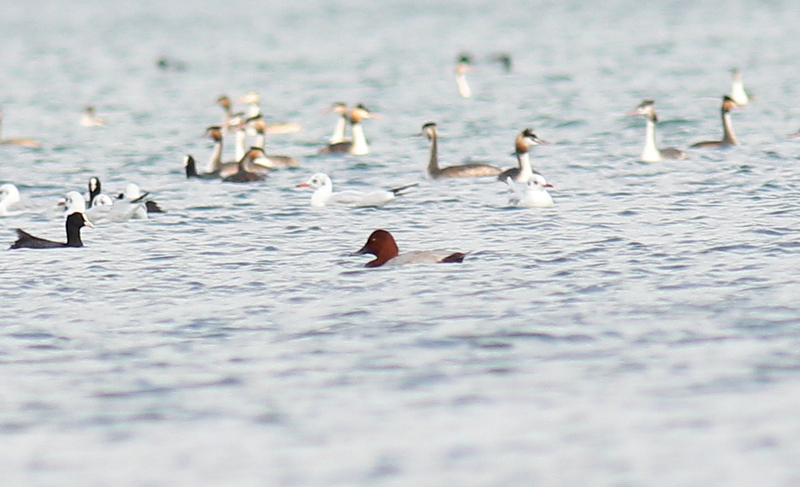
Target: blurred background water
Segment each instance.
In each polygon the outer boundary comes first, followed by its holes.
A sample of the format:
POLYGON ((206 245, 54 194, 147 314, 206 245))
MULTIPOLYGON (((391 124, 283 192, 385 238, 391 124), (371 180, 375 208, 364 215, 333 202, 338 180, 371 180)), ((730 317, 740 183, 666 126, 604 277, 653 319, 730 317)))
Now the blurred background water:
POLYGON ((56 200, 98 175, 110 194, 135 181, 168 211, 149 219, 84 229, 84 250, 0 252, 0 468, 3 485, 159 486, 163 485, 790 486, 800 485, 800 338, 798 205, 800 144, 785 137, 799 128, 800 12, 792 1, 633 2, 342 1, 272 2, 62 2, 35 0, 1 4, 0 96, 4 137, 36 136, 42 148, 0 146, 0 182, 14 182, 36 211, 0 219, 0 239, 11 245, 17 226, 51 239, 63 238, 63 215, 53 209, 56 200), (181 160, 189 152, 204 166, 212 147, 201 133, 222 118, 217 95, 239 96, 256 89, 267 120, 298 122, 304 131, 268 137, 269 150, 300 157, 301 168, 274 172, 266 182, 244 185, 184 179, 181 160), (506 187, 493 179, 438 181, 426 180, 427 142, 418 133, 428 120, 440 124, 440 158, 445 165, 473 159, 511 168, 514 136, 527 126, 554 145, 534 148, 533 165, 553 184, 554 208, 510 209, 506 187), (626 116, 644 97, 657 100, 660 146, 682 146, 721 135, 719 104, 737 66, 757 100, 732 115, 741 146, 722 151, 690 151, 690 160, 639 163, 645 121, 626 116), (471 252, 463 264, 364 270, 365 256, 350 256, 376 227, 393 231, 401 250, 443 249, 471 252), (310 193, 294 187, 318 170, 330 173, 336 188, 364 189, 420 182, 418 189, 382 208, 309 208, 310 193), (364 122, 372 153, 368 156, 317 157, 336 120, 323 110, 336 100, 365 104, 382 117, 364 122), (473 55, 472 99, 459 99, 453 78, 453 62, 462 51, 473 55), (80 113, 90 103, 109 123, 104 127, 80 127, 80 113), (514 59, 510 74, 490 59, 503 51, 514 59))

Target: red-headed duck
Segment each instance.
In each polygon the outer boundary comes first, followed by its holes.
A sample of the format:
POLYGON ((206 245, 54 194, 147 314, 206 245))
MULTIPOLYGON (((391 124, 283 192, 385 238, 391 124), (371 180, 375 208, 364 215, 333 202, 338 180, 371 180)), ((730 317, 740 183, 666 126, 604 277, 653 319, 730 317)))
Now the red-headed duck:
POLYGON ((384 265, 396 265, 416 263, 445 263, 462 262, 466 254, 462 253, 438 254, 428 251, 418 251, 399 254, 398 248, 392 235, 387 231, 380 229, 374 231, 370 236, 365 245, 355 254, 371 254, 377 257, 365 265, 365 267, 378 267, 384 265))

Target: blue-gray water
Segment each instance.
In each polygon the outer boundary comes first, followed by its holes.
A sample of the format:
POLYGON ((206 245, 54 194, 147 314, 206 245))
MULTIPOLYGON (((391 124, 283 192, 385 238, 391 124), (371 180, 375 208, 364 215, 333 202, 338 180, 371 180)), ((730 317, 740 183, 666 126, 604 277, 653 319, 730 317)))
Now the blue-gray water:
POLYGON ((84 190, 89 176, 98 175, 110 193, 136 181, 169 212, 146 221, 101 225, 83 232, 86 249, 0 252, 0 484, 18 486, 317 486, 386 485, 407 486, 800 486, 800 196, 800 143, 784 138, 800 126, 800 12, 793 1, 634 2, 342 1, 272 2, 3 2, 0 23, 0 104, 4 112, 3 137, 36 136, 42 149, 0 146, 0 182, 16 182, 28 203, 45 210, 0 219, 0 244, 9 245, 18 226, 45 237, 63 238, 63 216, 49 209, 67 190, 84 190), (191 152, 203 167, 212 149, 201 132, 222 118, 214 99, 223 92, 236 97, 257 89, 267 119, 299 122, 303 132, 268 138, 271 150, 299 156, 303 168, 273 173, 266 182, 241 186, 183 178, 180 159, 191 152), (426 121, 439 122, 441 160, 448 165, 472 158, 512 167, 513 136, 528 125, 554 145, 534 148, 533 163, 555 187, 553 209, 509 209, 504 185, 493 180, 427 181, 427 142, 417 134, 426 121), (691 151, 691 160, 639 164, 644 132, 642 117, 625 117, 645 96, 657 100, 660 145, 681 146, 720 135, 719 97, 729 90, 731 67, 740 67, 756 101, 732 114, 741 146, 725 151, 691 151), (358 189, 421 182, 416 190, 382 209, 309 208, 310 193, 294 187, 316 171, 329 172, 338 188, 358 189), (393 231, 402 250, 445 249, 471 252, 463 264, 364 270, 365 256, 350 256, 376 227, 393 231), (373 153, 363 157, 315 157, 335 123, 323 110, 336 100, 366 104, 382 117, 365 123, 373 153), (462 50, 475 56, 471 100, 457 97, 452 63, 462 50), (93 103, 109 126, 87 129, 78 125, 82 107, 93 103), (487 59, 501 50, 513 55, 514 71, 507 74, 487 59), (159 55, 186 63, 185 71, 159 71, 154 64, 159 55))

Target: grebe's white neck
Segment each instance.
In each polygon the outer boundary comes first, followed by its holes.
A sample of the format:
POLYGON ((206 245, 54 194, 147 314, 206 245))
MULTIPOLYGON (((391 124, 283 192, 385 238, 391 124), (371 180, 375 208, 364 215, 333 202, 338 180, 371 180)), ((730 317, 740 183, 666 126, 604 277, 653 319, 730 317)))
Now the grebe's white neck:
POLYGON ((740 145, 734 133, 732 125, 730 112, 725 109, 722 113, 723 131, 724 129, 723 141, 726 141, 732 145, 740 145))
POLYGON ((207 172, 212 173, 221 170, 222 159, 222 139, 221 137, 215 138, 215 142, 212 154, 207 168, 207 172))
POLYGON ((240 161, 244 157, 246 149, 245 147, 246 137, 246 132, 244 128, 238 128, 235 133, 235 147, 234 161, 240 161))
POLYGON ((456 72, 456 81, 458 89, 459 95, 464 98, 471 98, 471 90, 469 85, 463 72, 456 72))
POLYGON ((351 154, 358 155, 364 155, 369 154, 369 149, 366 137, 361 122, 353 122, 352 125, 353 142, 351 150, 351 154))
POLYGON ((329 139, 330 144, 334 144, 339 143, 345 141, 345 133, 347 122, 347 117, 346 113, 338 118, 333 134, 329 139))
POLYGON ((656 145, 656 140, 655 131, 656 123, 654 119, 646 116, 645 118, 646 123, 645 145, 641 157, 642 162, 657 162, 662 160, 659 150, 656 145))

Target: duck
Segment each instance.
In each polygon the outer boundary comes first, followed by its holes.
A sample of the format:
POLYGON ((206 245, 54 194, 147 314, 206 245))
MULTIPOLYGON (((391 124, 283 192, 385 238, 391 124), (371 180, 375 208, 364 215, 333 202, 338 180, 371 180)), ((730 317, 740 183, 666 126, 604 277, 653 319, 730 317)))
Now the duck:
POLYGON ((534 146, 539 145, 550 145, 550 143, 539 138, 529 127, 518 134, 515 140, 515 154, 518 160, 518 167, 510 168, 505 170, 498 175, 498 180, 503 181, 509 178, 517 182, 527 182, 531 180, 535 173, 532 168, 530 160, 529 149, 534 146))
POLYGON ((41 146, 35 139, 27 138, 20 138, 2 139, 2 128, 3 114, 0 110, 0 145, 14 145, 33 148, 37 148, 41 146))
POLYGON ((320 153, 324 154, 335 153, 348 153, 354 155, 364 155, 369 154, 369 148, 367 140, 363 129, 362 120, 378 117, 361 103, 350 111, 349 118, 353 137, 351 141, 345 141, 329 144, 321 149, 320 153))
POLYGON ((375 259, 366 263, 365 267, 371 268, 378 267, 385 265, 396 265, 420 263, 461 263, 467 254, 458 252, 446 254, 437 253, 428 251, 417 251, 400 254, 398 247, 392 235, 386 230, 379 229, 372 232, 366 243, 355 255, 370 254, 375 255, 375 259))
POLYGON ((316 173, 308 181, 298 184, 297 187, 308 187, 315 190, 311 198, 311 207, 324 207, 329 204, 339 204, 350 205, 360 207, 376 207, 381 206, 393 200, 399 195, 404 194, 403 191, 418 185, 418 183, 411 184, 387 190, 378 190, 369 192, 347 191, 334 193, 332 181, 330 177, 323 173, 316 173))
POLYGON ((687 159, 688 157, 683 151, 673 148, 658 149, 656 145, 656 137, 655 133, 658 120, 653 100, 649 99, 644 99, 638 107, 628 114, 630 116, 641 115, 645 116, 646 124, 645 145, 640 160, 643 162, 658 162, 664 159, 687 159))
POLYGON ((344 102, 334 102, 330 108, 325 113, 334 113, 338 114, 337 121, 332 134, 329 140, 329 145, 337 144, 339 143, 348 141, 345 135, 347 124, 349 120, 349 112, 347 106, 344 102))
POLYGON ((471 70, 471 57, 466 54, 461 54, 457 60, 455 68, 455 77, 459 95, 463 98, 470 98, 472 95, 470 87, 466 79, 466 73, 471 70))
MULTIPOLYGON (((281 168, 296 167, 300 165, 295 158, 285 155, 269 154, 265 153, 265 156, 259 158, 254 161, 256 164, 264 166, 268 168, 281 168)), ((256 132, 255 140, 252 147, 263 149, 265 148, 266 134, 266 124, 261 116, 259 116, 246 122, 255 128, 256 132)))
POLYGON ((749 103, 750 97, 744 86, 742 74, 738 68, 733 68, 731 71, 732 77, 732 81, 730 97, 739 107, 744 107, 749 103))
POLYGON ((269 171, 267 168, 254 164, 254 160, 260 157, 264 157, 264 150, 253 146, 239 162, 236 173, 223 178, 223 182, 230 182, 241 183, 265 180, 265 173, 269 171))
POLYGON ((690 148, 723 148, 740 144, 734 134, 730 116, 730 110, 737 108, 737 104, 729 96, 725 95, 722 102, 721 109, 721 113, 723 128, 723 138, 720 140, 715 140, 698 142, 690 145, 690 148))
POLYGON ((435 122, 428 122, 422 126, 422 130, 430 142, 430 150, 429 163, 427 169, 428 175, 432 178, 436 179, 441 178, 471 177, 490 176, 499 175, 503 170, 493 165, 478 163, 472 163, 441 168, 438 165, 438 134, 435 122))
POLYGON ((100 126, 106 126, 106 121, 96 115, 94 106, 87 106, 85 109, 80 121, 80 125, 85 127, 100 126))
POLYGON ((552 187, 541 174, 533 174, 533 177, 525 183, 517 183, 509 176, 505 181, 512 193, 509 199, 509 204, 519 207, 548 207, 553 206, 553 200, 546 188, 552 187))
POLYGON ((165 213, 165 211, 161 209, 155 201, 145 199, 150 193, 146 191, 142 191, 136 183, 128 183, 125 188, 124 192, 118 195, 117 199, 132 203, 144 202, 146 212, 138 212, 134 218, 147 218, 147 214, 152 213, 165 213))
POLYGON ((80 229, 85 226, 93 228, 93 225, 82 212, 73 212, 67 216, 65 225, 67 238, 67 242, 57 242, 37 237, 30 234, 21 229, 16 229, 18 238, 10 247, 10 249, 29 248, 36 249, 55 248, 78 247, 83 247, 83 243, 81 239, 80 229))
POLYGON ((20 202, 20 194, 18 189, 13 183, 7 183, 0 185, 0 216, 8 216, 11 214, 8 209, 20 202))
POLYGON ((220 175, 218 171, 217 172, 203 173, 198 173, 196 166, 196 162, 192 155, 186 155, 184 158, 184 166, 185 172, 187 179, 191 178, 208 179, 219 179, 220 175))

